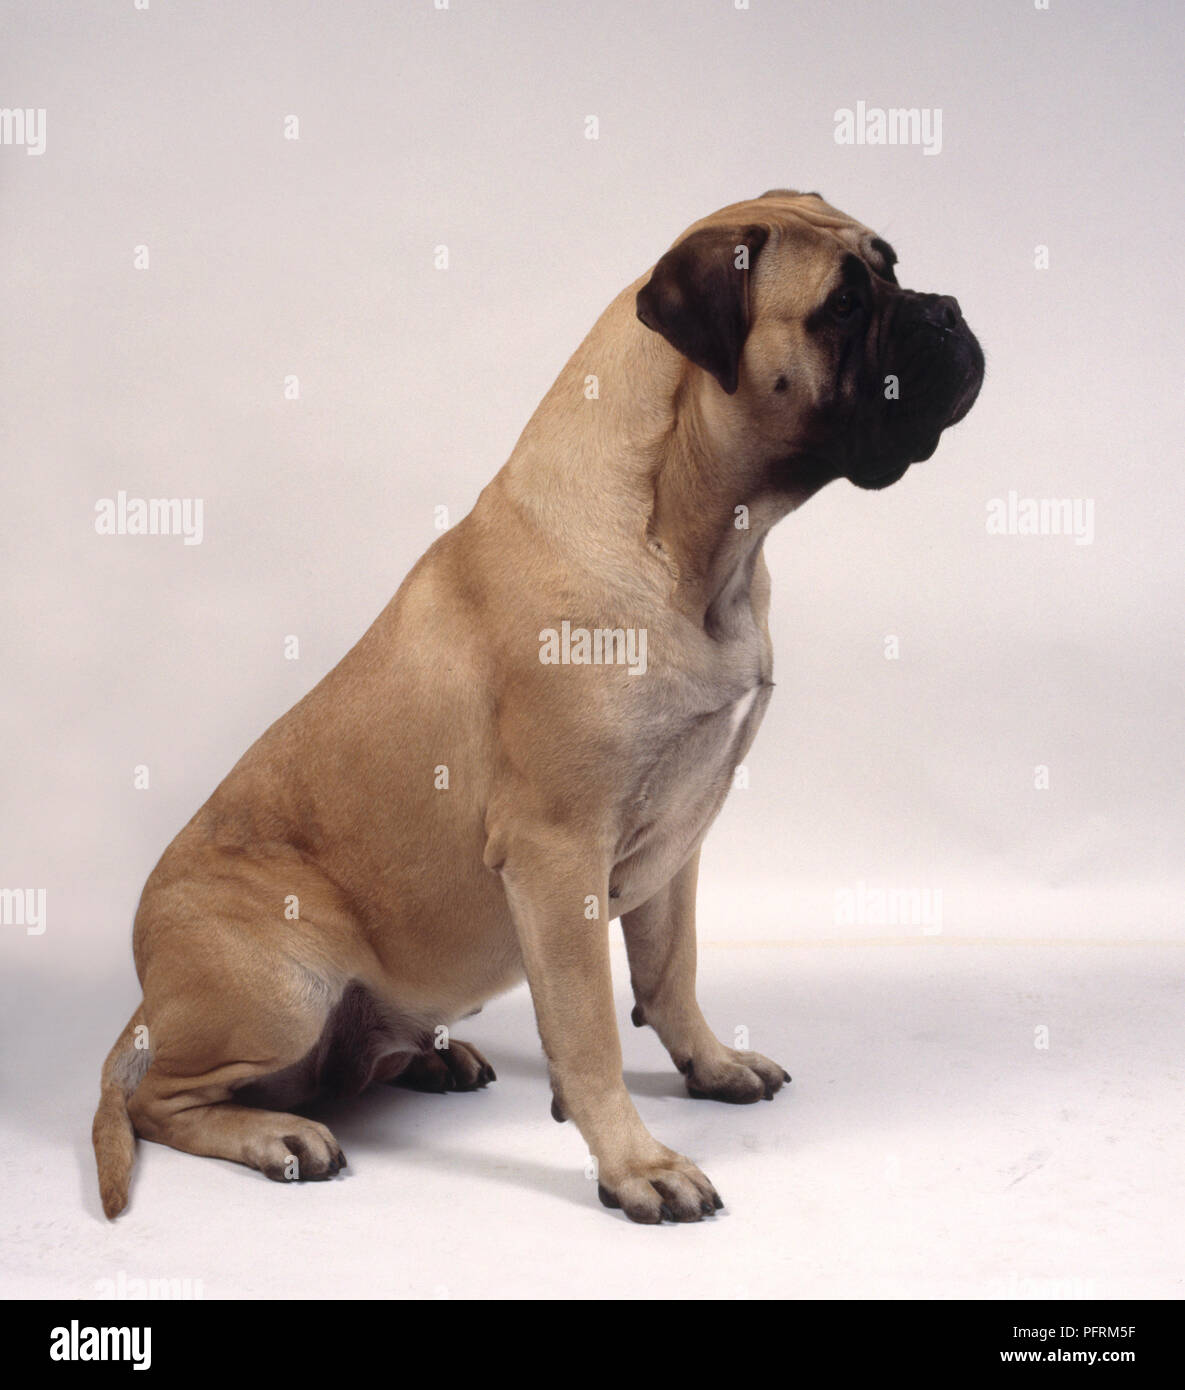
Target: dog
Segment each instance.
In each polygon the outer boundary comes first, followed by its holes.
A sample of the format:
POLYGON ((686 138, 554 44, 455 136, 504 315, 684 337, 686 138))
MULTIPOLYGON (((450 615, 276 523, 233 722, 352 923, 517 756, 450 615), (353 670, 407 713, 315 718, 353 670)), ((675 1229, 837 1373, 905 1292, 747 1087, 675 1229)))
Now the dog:
POLYGON ((933 454, 943 431, 967 415, 983 382, 984 356, 955 299, 901 288, 890 245, 817 194, 778 189, 704 217, 610 304, 558 377, 470 514, 433 544, 356 647, 253 745, 167 849, 142 890, 133 946, 144 998, 105 1062, 93 1133, 103 1210, 110 1219, 126 1206, 136 1137, 248 1165, 279 1181, 331 1179, 347 1162, 329 1128, 294 1111, 320 1092, 356 1092, 378 1081, 446 1091, 483 1087, 496 1076, 480 1050, 451 1036, 451 1026, 526 977, 549 1069, 554 1118, 574 1122, 595 1160, 600 1200, 638 1223, 697 1222, 723 1205, 699 1167, 650 1136, 624 1085, 609 961, 609 922, 621 919, 635 1001, 633 1023, 654 1028, 693 1096, 741 1104, 771 1098, 790 1078, 778 1062, 718 1042, 696 1002, 695 899, 699 848, 759 727, 773 690, 764 538, 776 522, 834 479, 881 489, 933 454))

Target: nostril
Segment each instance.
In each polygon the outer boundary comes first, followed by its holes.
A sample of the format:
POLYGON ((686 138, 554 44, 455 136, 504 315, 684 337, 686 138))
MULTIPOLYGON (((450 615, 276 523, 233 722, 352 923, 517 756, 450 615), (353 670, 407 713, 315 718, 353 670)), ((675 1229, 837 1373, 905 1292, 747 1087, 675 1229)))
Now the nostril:
POLYGON ((961 310, 957 300, 951 296, 941 296, 938 301, 937 308, 937 315, 939 323, 944 327, 952 329, 958 325, 961 319, 961 310))

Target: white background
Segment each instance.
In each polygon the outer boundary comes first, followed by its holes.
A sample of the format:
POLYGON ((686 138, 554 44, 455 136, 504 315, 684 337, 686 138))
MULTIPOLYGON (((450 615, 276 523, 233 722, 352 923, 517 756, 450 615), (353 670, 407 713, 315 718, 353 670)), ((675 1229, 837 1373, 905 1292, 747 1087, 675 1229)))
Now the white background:
POLYGON ((46 889, 48 930, 0 929, 5 1027, 0 1195, 6 1294, 89 1296, 115 1276, 201 1280, 206 1295, 932 1296, 1180 1294, 1182 1112, 1181 795, 1183 216, 1182 14, 1174 4, 876 2, 469 3, 222 4, 10 3, 0 46, 0 106, 47 109, 46 153, 0 146, 0 439, 3 479, 0 886, 46 889), (703 861, 701 998, 726 1041, 739 1026, 796 1075, 788 1094, 749 1110, 690 1103, 652 1035, 627 1030, 627 1077, 651 1128, 702 1163, 730 1205, 710 1226, 646 1232, 596 1206, 578 1135, 547 1120, 548 1090, 525 990, 489 1007, 468 1032, 501 1073, 488 1094, 441 1098, 385 1092, 331 1113, 352 1165, 347 1180, 285 1192, 246 1170, 141 1144, 130 1212, 112 1228, 99 1215, 88 1134, 101 1059, 137 1000, 129 930, 139 889, 161 850, 250 742, 356 641, 434 535, 435 508, 461 517, 601 308, 699 215, 772 186, 814 188, 895 243, 904 285, 957 295, 989 358, 981 401, 928 462, 884 494, 832 485, 770 539, 777 689, 747 771, 709 839, 703 861), (836 145, 834 111, 860 102, 943 109, 943 150, 836 145), (118 493, 204 499, 204 541, 95 534, 94 503, 118 493), (1095 539, 987 535, 987 505, 1008 494, 1092 500, 1095 539), (860 885, 941 893, 942 930, 837 921, 837 895, 860 885))

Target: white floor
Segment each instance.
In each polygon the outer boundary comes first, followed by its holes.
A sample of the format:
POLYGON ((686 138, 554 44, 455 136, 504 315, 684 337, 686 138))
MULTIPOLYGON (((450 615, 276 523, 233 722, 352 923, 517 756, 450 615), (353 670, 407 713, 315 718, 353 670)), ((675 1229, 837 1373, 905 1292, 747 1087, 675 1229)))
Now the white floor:
POLYGON ((88 1135, 100 1059, 132 1005, 131 980, 54 984, 60 1013, 47 1027, 43 991, 29 985, 29 1016, 8 1042, 0 1142, 1 1293, 11 1297, 91 1297, 120 1280, 187 1280, 206 1297, 861 1297, 1183 1296, 1181 1188, 1185 1095, 1183 950, 1173 945, 987 944, 935 939, 912 944, 706 945, 701 952, 701 999, 722 1037, 747 1026, 752 1045, 786 1064, 795 1082, 772 1103, 739 1108, 690 1100, 651 1031, 630 1028, 623 952, 614 947, 628 1084, 655 1135, 699 1161, 728 1203, 717 1219, 694 1226, 640 1228, 598 1205, 578 1133, 549 1119, 549 1092, 525 989, 492 1004, 463 1031, 489 1055, 500 1079, 484 1093, 430 1097, 386 1088, 325 1112, 349 1158, 348 1174, 331 1183, 285 1188, 246 1169, 141 1143, 130 1210, 112 1226, 100 1216, 88 1135))

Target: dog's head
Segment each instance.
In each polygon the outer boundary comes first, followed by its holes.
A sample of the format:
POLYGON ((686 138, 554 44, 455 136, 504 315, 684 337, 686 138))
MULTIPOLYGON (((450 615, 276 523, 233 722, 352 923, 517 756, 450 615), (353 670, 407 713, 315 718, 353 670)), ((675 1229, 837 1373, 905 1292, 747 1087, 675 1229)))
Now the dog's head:
POLYGON ((775 189, 760 198, 727 208, 694 225, 658 262, 637 296, 637 317, 706 374, 700 383, 714 416, 729 416, 746 441, 790 485, 805 471, 818 479, 843 476, 864 488, 880 488, 898 480, 912 463, 930 458, 944 430, 967 415, 983 382, 984 356, 955 299, 901 288, 895 272, 896 254, 883 239, 814 195, 775 189))

